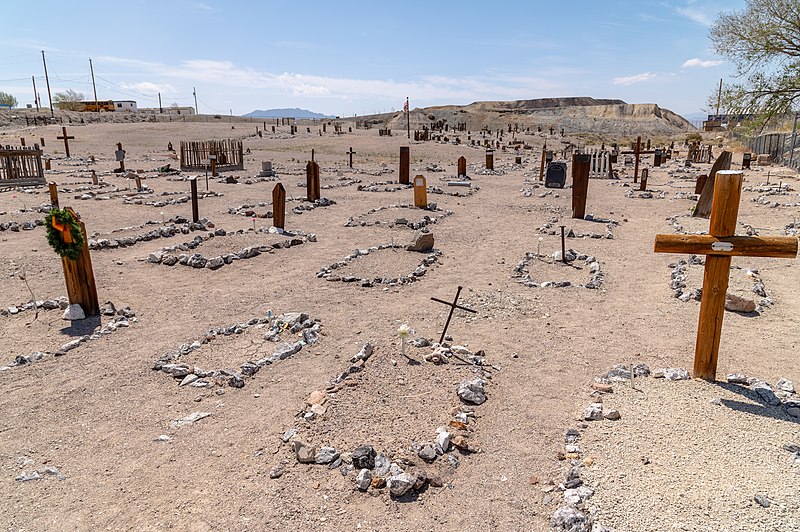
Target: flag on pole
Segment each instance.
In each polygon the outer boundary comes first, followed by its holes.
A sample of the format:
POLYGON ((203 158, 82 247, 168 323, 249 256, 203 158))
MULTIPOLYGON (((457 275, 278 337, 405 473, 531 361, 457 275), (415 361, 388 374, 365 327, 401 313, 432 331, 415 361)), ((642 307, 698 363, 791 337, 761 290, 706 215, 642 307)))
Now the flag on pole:
POLYGON ((403 108, 405 113, 408 113, 409 111, 409 104, 408 97, 406 101, 404 104, 404 108, 403 108))

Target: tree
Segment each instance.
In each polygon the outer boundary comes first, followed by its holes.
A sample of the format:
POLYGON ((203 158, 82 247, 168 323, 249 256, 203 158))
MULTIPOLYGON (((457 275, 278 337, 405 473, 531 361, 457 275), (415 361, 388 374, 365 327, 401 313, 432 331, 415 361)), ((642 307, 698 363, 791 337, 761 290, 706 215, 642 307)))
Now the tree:
POLYGON ((85 99, 85 94, 77 92, 71 89, 68 89, 63 92, 58 92, 54 94, 53 101, 60 109, 67 110, 76 110, 79 102, 85 99))
POLYGON ((18 103, 17 99, 11 94, 0 91, 0 104, 5 105, 9 105, 12 107, 16 107, 18 103))
MULTIPOLYGON (((754 114, 753 124, 761 130, 771 119, 785 115, 797 107, 797 101, 800 96, 800 3, 796 0, 746 0, 746 6, 742 11, 722 12, 711 28, 709 37, 712 41, 714 51, 731 62, 737 69, 736 77, 741 78, 742 82, 730 84, 721 92, 721 103, 727 114, 754 114)), ((712 106, 716 105, 717 91, 708 101, 712 106)))

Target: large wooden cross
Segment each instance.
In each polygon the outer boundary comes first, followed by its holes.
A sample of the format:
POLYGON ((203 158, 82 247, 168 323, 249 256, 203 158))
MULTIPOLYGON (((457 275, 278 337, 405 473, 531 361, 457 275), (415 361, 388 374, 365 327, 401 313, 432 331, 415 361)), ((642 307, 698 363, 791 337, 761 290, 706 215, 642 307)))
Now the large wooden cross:
POLYGON ((346 152, 349 156, 349 167, 352 168, 353 168, 353 155, 356 153, 351 146, 348 152, 346 152))
POLYGON ((66 157, 70 157, 69 143, 68 141, 73 139, 76 137, 72 136, 68 136, 66 129, 66 127, 62 127, 63 136, 57 136, 56 138, 64 141, 66 156, 66 157))
POLYGON ((741 171, 719 171, 716 176, 708 235, 662 234, 656 236, 654 251, 658 253, 674 253, 705 254, 706 258, 693 372, 695 377, 711 381, 715 380, 730 265, 732 256, 795 258, 798 250, 798 241, 796 237, 785 237, 735 236, 743 175, 741 171))

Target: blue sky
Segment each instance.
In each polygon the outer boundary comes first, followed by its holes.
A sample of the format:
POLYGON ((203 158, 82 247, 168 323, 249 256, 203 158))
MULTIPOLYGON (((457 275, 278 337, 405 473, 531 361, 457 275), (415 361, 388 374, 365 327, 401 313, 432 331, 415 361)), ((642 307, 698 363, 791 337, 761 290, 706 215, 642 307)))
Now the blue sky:
POLYGON ((345 117, 400 109, 407 95, 413 107, 483 101, 569 96, 615 97, 631 103, 655 103, 684 115, 700 112, 721 78, 730 79, 734 68, 711 52, 707 29, 721 10, 741 9, 745 2, 688 0, 650 1, 475 2, 470 0, 417 2, 282 0, 264 1, 208 0, 39 2, 34 12, 27 1, 13 0, 3 6, 4 29, 0 35, 0 90, 14 94, 22 105, 33 102, 32 75, 44 104, 48 104, 40 51, 45 50, 53 93, 70 88, 92 98, 88 59, 93 59, 99 99, 135 99, 141 107, 155 107, 159 90, 164 104, 193 105, 192 86, 197 88, 200 112, 244 114, 255 109, 298 107, 345 117))

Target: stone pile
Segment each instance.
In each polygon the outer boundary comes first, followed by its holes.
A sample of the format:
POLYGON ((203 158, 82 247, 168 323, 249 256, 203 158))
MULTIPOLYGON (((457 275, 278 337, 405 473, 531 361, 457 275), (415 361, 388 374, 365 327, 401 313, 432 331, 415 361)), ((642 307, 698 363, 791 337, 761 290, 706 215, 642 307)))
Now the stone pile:
POLYGON ((249 321, 209 330, 204 336, 192 342, 180 345, 177 349, 161 355, 151 369, 170 375, 179 382, 179 386, 189 386, 195 388, 208 388, 228 386, 236 388, 244 387, 246 377, 252 377, 262 369, 272 364, 288 358, 300 352, 305 346, 317 343, 321 336, 321 325, 319 321, 311 318, 306 313, 290 312, 273 318, 270 312, 266 317, 254 317, 249 321), (242 363, 238 370, 227 368, 205 370, 180 360, 193 352, 212 342, 218 342, 219 338, 242 334, 249 329, 263 331, 263 338, 268 341, 279 344, 269 356, 242 363), (300 340, 282 341, 283 334, 300 336, 300 340))
MULTIPOLYGON (((572 238, 614 239, 614 228, 620 225, 616 220, 603 218, 596 218, 589 213, 584 219, 587 221, 602 223, 606 224, 606 233, 601 233, 591 232, 585 233, 577 232, 571 228, 565 230, 565 237, 572 238)), ((552 236, 560 236, 560 228, 558 227, 559 217, 552 217, 542 226, 537 229, 540 234, 544 234, 552 236)))
POLYGON ((394 182, 390 182, 372 182, 362 185, 358 185, 357 190, 367 192, 393 192, 403 190, 412 189, 414 185, 408 184, 401 184, 394 182))
POLYGON ((322 267, 317 273, 317 277, 334 282, 354 283, 366 288, 372 287, 376 285, 385 285, 392 286, 408 284, 418 281, 426 274, 428 269, 438 262, 438 258, 442 255, 441 251, 435 250, 430 251, 413 271, 408 274, 394 278, 384 277, 375 277, 370 279, 347 275, 338 275, 335 270, 345 267, 354 261, 369 254, 389 249, 405 249, 406 245, 390 243, 363 249, 357 249, 352 253, 341 260, 326 267, 322 267))
POLYGON ((781 407, 787 415, 793 418, 800 418, 800 397, 792 381, 782 377, 775 383, 774 387, 762 379, 751 377, 739 373, 735 374, 728 374, 726 378, 727 383, 748 387, 754 392, 754 399, 762 403, 766 406, 781 407))
MULTIPOLYGON (((534 281, 528 269, 531 262, 535 259, 544 259, 535 253, 530 252, 525 254, 525 257, 515 266, 513 276, 520 283, 529 288, 547 288, 551 287, 558 288, 572 286, 571 282, 566 280, 558 281, 534 281)), ((599 262, 595 257, 579 253, 572 249, 566 251, 566 262, 583 261, 590 272, 590 278, 588 282, 582 286, 589 289, 599 289, 603 282, 604 276, 599 262)), ((546 264, 557 264, 562 263, 561 251, 557 251, 552 256, 552 263, 546 264)))
POLYGON ((652 199, 664 199, 668 196, 665 191, 660 191, 655 194, 649 191, 640 192, 633 189, 629 189, 625 194, 626 199, 627 198, 652 199))

